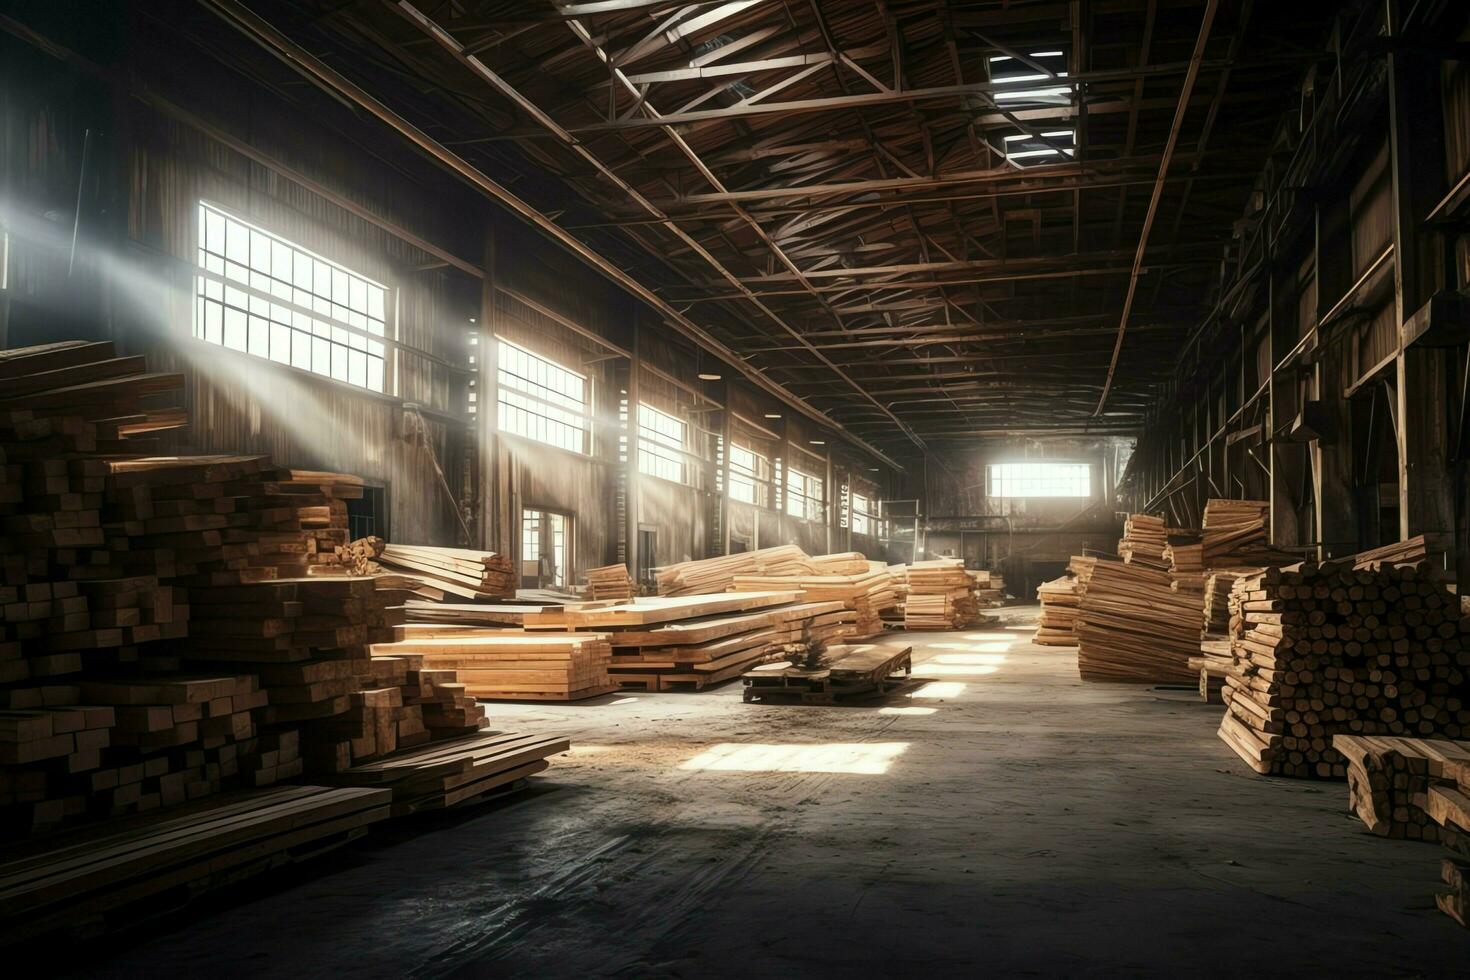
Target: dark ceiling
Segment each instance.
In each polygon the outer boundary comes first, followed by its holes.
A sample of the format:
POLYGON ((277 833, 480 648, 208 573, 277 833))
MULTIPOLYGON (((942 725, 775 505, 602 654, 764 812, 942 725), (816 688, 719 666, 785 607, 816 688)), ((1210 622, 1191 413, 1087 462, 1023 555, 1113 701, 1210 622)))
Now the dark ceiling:
POLYGON ((1254 179, 1270 156, 1300 80, 1316 60, 1337 3, 1180 0, 765 0, 419 1, 249 0, 250 10, 515 193, 739 354, 753 367, 896 458, 1008 431, 1135 431, 1185 335, 1206 313, 1254 179))

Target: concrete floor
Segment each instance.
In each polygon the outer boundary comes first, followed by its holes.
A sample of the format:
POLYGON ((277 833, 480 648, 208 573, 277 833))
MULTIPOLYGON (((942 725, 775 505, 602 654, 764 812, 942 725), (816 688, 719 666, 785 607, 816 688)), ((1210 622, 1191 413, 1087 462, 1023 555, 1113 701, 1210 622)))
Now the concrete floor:
POLYGON ((1433 909, 1439 852, 1430 845, 1374 839, 1348 814, 1346 785, 1262 778, 1248 771, 1214 735, 1219 713, 1187 692, 1080 682, 1073 650, 1028 644, 1035 608, 1006 609, 1006 628, 962 633, 892 635, 887 643, 913 643, 917 675, 939 684, 883 709, 744 705, 737 684, 698 694, 639 695, 574 706, 492 705, 493 727, 570 733, 576 745, 524 794, 474 811, 389 830, 305 868, 227 897, 78 962, 88 974, 174 976, 670 976, 994 973, 1054 976, 1372 975, 1465 976, 1470 970, 1470 935, 1433 909), (783 746, 861 744, 868 755, 776 749, 759 752, 753 764, 831 765, 882 772, 714 771, 684 764, 725 743, 783 746))

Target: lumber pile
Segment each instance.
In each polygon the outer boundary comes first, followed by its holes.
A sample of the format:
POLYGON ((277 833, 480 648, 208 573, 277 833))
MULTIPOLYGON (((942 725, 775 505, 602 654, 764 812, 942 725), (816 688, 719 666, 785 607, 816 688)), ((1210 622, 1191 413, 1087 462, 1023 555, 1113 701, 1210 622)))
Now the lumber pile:
POLYGON ((1032 642, 1042 645, 1073 646, 1077 643, 1076 625, 1079 601, 1077 582, 1074 578, 1064 576, 1038 586, 1038 598, 1040 602, 1040 612, 1037 630, 1032 642))
POLYGON ((1203 565, 1208 568, 1270 565, 1295 560, 1294 556, 1271 547, 1267 528, 1270 507, 1269 500, 1232 500, 1213 498, 1207 501, 1202 520, 1203 550, 1203 565))
POLYGON ((1190 668, 1199 672, 1199 688, 1201 699, 1207 703, 1224 703, 1223 691, 1225 679, 1233 669, 1233 661, 1228 640, 1208 639, 1201 642, 1201 648, 1198 656, 1190 658, 1189 663, 1190 668))
POLYGON ((1380 836, 1442 843, 1439 880, 1448 888, 1434 895, 1437 907, 1461 925, 1470 927, 1470 742, 1340 734, 1333 737, 1333 748, 1346 760, 1350 806, 1371 832, 1380 836))
POLYGON ((904 629, 921 630, 955 630, 975 625, 980 617, 976 580, 967 572, 961 559, 942 558, 911 563, 905 567, 904 629))
POLYGON ((1458 600, 1445 586, 1410 566, 1357 571, 1351 560, 1273 568, 1238 580, 1243 630, 1231 643, 1235 669, 1228 679, 1220 735, 1256 772, 1306 777, 1342 778, 1348 765, 1332 744, 1334 734, 1458 737, 1470 731, 1470 647, 1462 637, 1458 600))
POLYGON ((1225 634, 1229 632, 1231 616, 1230 607, 1230 597, 1233 583, 1254 570, 1235 569, 1211 571, 1206 580, 1204 592, 1204 613, 1205 629, 1207 633, 1225 634))
POLYGON ((434 743, 338 773, 326 780, 332 784, 391 791, 391 815, 396 817, 482 801, 523 786, 526 778, 548 768, 547 757, 569 750, 570 742, 562 736, 539 736, 487 731, 450 743, 434 743))
POLYGON ((810 559, 816 574, 823 575, 860 575, 868 572, 870 564, 866 556, 859 552, 848 552, 817 556, 810 559))
POLYGON ((116 919, 141 919, 174 912, 182 896, 194 896, 254 874, 311 857, 359 836, 372 824, 389 816, 390 792, 381 789, 282 786, 227 795, 160 814, 126 818, 10 846, 0 853, 0 944, 6 945, 64 931, 83 935, 96 932, 116 919))
POLYGON ((370 644, 393 639, 400 604, 423 591, 398 575, 352 576, 345 561, 347 501, 362 495, 362 481, 349 475, 278 467, 262 455, 166 456, 158 435, 188 423, 185 413, 156 403, 182 383, 179 375, 148 374, 141 358, 118 358, 107 343, 72 343, 0 352, 0 724, 0 823, 17 833, 51 830, 67 822, 109 821, 247 786, 261 787, 308 773, 333 773, 408 747, 475 732, 484 714, 451 674, 406 657, 373 657, 370 644))
POLYGON ((968 574, 974 579, 973 589, 978 608, 995 608, 1004 605, 1005 595, 1005 584, 1002 574, 986 570, 969 570, 968 574))
POLYGON ((636 595, 634 584, 625 563, 617 564, 590 569, 585 574, 593 601, 630 599, 636 595))
POLYGON ((750 592, 798 590, 807 602, 836 601, 853 613, 853 633, 846 638, 855 640, 869 638, 883 631, 882 610, 897 601, 891 574, 881 563, 870 563, 863 559, 861 572, 853 574, 827 574, 772 576, 738 575, 732 580, 731 591, 750 592))
POLYGON ((1204 594, 1207 582, 1207 572, 1203 563, 1203 543, 1198 533, 1171 528, 1168 534, 1168 543, 1165 548, 1163 557, 1169 568, 1172 578, 1180 590, 1204 594))
POLYGON ((1131 514, 1125 519, 1123 536, 1118 545, 1118 555, 1127 563, 1135 562, 1161 568, 1167 567, 1164 554, 1167 543, 1167 531, 1164 519, 1155 515, 1145 514, 1131 514))
POLYGON ((1202 621, 1202 599, 1196 594, 1176 590, 1167 572, 1140 564, 1096 559, 1077 607, 1078 667, 1084 680, 1148 683, 1167 682, 1194 682, 1198 674, 1188 664, 1189 658, 1198 655, 1202 621))
POLYGON ((911 647, 895 648, 872 645, 834 644, 807 663, 795 664, 786 661, 761 665, 743 675, 743 702, 778 702, 795 700, 802 703, 828 705, 883 696, 891 692, 903 682, 897 676, 901 669, 906 680, 912 673, 911 647))
POLYGON ((452 671, 469 695, 482 700, 578 701, 616 690, 607 673, 612 653, 605 635, 594 633, 523 631, 466 626, 450 636, 418 637, 374 645, 374 654, 379 657, 411 656, 428 669, 452 671))
POLYGON ((377 555, 377 562, 386 569, 408 574, 450 595, 474 602, 515 596, 515 579, 508 556, 467 549, 385 543, 377 555))
POLYGON ((782 576, 818 573, 811 559, 799 548, 792 544, 765 549, 680 563, 656 570, 658 593, 663 596, 682 596, 712 594, 729 590, 736 575, 759 575, 782 576))

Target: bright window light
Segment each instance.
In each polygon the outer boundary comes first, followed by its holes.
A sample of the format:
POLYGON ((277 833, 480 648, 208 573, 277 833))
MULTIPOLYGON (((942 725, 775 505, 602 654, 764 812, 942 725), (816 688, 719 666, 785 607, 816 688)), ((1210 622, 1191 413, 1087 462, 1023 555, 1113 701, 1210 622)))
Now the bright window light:
POLYGON ((786 489, 786 514, 809 521, 823 521, 825 516, 824 479, 792 468, 787 470, 786 489))
POLYGON ((880 775, 886 772, 893 761, 908 748, 906 741, 885 743, 838 743, 809 745, 789 744, 753 744, 723 743, 714 746, 682 764, 680 769, 698 771, 838 773, 880 775))
POLYGON ((684 453, 686 448, 687 423, 673 416, 642 403, 638 407, 638 450, 639 472, 677 483, 685 483, 686 469, 684 453))
POLYGON ((1012 101, 1026 99, 1036 99, 1052 97, 1062 97, 1071 95, 1071 89, 1066 86, 1058 86, 1054 87, 1044 87, 1016 90, 997 91, 993 96, 996 101, 1012 101))
POLYGON ((727 492, 731 499, 757 506, 765 506, 770 467, 769 460, 764 456, 747 447, 731 443, 729 453, 729 483, 727 492))
POLYGON ((1034 462, 988 464, 988 496, 999 498, 1049 497, 1064 498, 1077 498, 1090 496, 1091 465, 1083 463, 1034 462))
POLYGON ((387 391, 386 355, 388 288, 201 200, 197 211, 196 284, 193 336, 201 340, 375 391, 387 391))
POLYGON ((499 428, 505 432, 585 455, 590 451, 590 386, 585 376, 508 341, 499 338, 498 347, 499 428))

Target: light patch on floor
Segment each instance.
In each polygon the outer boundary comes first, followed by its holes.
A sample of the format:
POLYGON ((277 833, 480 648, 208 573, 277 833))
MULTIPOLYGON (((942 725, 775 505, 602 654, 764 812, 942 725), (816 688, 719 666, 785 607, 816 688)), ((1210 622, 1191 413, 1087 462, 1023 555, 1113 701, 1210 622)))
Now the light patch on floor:
POLYGON ((959 643, 950 642, 932 643, 926 645, 927 649, 938 650, 955 650, 976 653, 1004 653, 1009 651, 1013 645, 1011 641, 1001 641, 997 642, 981 642, 959 643))
POLYGON ((960 664, 984 664, 993 665, 1003 663, 1006 659, 1004 655, 996 653, 975 653, 971 654, 940 654, 925 663, 960 664))
POLYGON ((937 714, 938 709, 934 707, 911 706, 907 707, 885 706, 877 710, 880 715, 918 716, 937 714))
POLYGON ((913 692, 909 697, 924 699, 939 699, 956 697, 964 691, 967 685, 961 682, 943 682, 937 681, 928 683, 921 688, 913 692))
POLYGON ((636 697, 633 697, 623 697, 615 700, 608 703, 608 706, 620 705, 625 704, 634 703, 640 700, 636 697))
POLYGON ((682 764, 681 769, 699 771, 834 773, 878 775, 885 773, 894 759, 906 750, 909 742, 885 743, 835 743, 810 745, 790 744, 750 744, 724 743, 716 745, 682 764))
POLYGON ((1001 669, 995 665, 948 664, 930 661, 919 665, 915 669, 915 673, 924 676, 974 676, 994 673, 1001 669))

